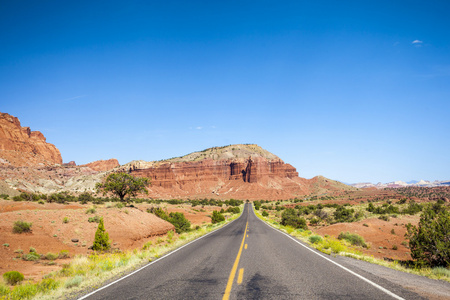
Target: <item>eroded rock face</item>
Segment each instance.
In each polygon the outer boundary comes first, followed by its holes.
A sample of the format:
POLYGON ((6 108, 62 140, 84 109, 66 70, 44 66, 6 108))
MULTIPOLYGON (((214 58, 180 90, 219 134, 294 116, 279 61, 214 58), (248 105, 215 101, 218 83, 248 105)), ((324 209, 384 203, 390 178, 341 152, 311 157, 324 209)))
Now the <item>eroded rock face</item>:
POLYGON ((0 113, 0 163, 7 164, 14 166, 26 166, 47 165, 62 164, 62 158, 58 149, 52 144, 46 142, 46 139, 42 133, 38 131, 31 131, 29 127, 21 127, 20 121, 17 118, 6 113, 0 113))
POLYGON ((103 160, 95 161, 84 165, 80 165, 83 167, 87 167, 95 171, 102 172, 111 170, 119 166, 121 166, 120 165, 117 159, 111 159, 107 160, 103 160))
POLYGON ((257 198, 288 198, 307 193, 308 189, 294 167, 277 158, 272 160, 262 157, 244 159, 232 159, 220 160, 206 159, 195 162, 168 162, 146 168, 131 167, 129 171, 132 175, 151 178, 150 194, 156 196, 171 197, 182 197, 186 195, 197 197, 202 196, 206 197, 209 195, 252 199, 257 198))

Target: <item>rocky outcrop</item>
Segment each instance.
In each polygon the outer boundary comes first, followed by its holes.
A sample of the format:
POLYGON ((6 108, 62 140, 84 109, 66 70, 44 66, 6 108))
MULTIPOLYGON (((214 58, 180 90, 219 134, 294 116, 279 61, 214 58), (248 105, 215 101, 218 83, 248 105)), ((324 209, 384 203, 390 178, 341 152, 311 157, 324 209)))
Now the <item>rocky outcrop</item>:
POLYGON ((288 199, 307 194, 310 190, 307 180, 299 177, 295 168, 289 164, 284 163, 280 158, 256 145, 231 145, 224 147, 217 147, 189 154, 183 157, 157 162, 146 162, 138 161, 122 166, 122 171, 129 171, 132 175, 150 178, 152 184, 149 188, 150 196, 166 198, 181 197, 209 197, 251 199, 288 199))
POLYGON ((62 164, 62 158, 58 149, 52 144, 46 142, 46 139, 42 133, 38 131, 31 131, 29 127, 21 127, 19 119, 6 113, 0 113, 0 163, 15 166, 26 166, 47 165, 62 164))
POLYGON ((120 166, 120 165, 117 159, 110 159, 108 160, 102 160, 96 161, 83 165, 80 166, 83 167, 87 167, 95 171, 101 172, 108 171, 120 166))
POLYGON ((202 181, 239 181, 245 183, 256 183, 260 181, 264 178, 288 178, 290 179, 298 177, 298 173, 295 168, 279 159, 271 161, 261 157, 249 158, 245 161, 241 160, 217 160, 207 159, 196 162, 178 162, 173 163, 169 162, 153 167, 141 169, 135 168, 130 168, 130 173, 133 175, 150 178, 153 186, 158 186, 166 188, 171 188, 175 185, 185 185, 189 183, 196 183, 202 181))

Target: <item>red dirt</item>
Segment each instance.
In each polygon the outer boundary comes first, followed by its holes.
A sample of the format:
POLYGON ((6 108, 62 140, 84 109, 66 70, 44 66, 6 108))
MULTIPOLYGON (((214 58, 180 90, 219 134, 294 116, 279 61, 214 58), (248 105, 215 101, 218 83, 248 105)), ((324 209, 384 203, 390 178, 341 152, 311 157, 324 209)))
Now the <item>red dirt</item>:
POLYGON ((373 218, 351 223, 340 223, 320 228, 315 229, 310 225, 311 230, 321 235, 329 235, 337 238, 341 232, 346 232, 355 233, 363 237, 370 247, 369 249, 361 248, 361 252, 381 259, 386 258, 397 260, 407 260, 411 259, 410 250, 400 243, 407 241, 404 236, 406 232, 405 224, 411 223, 416 226, 420 218, 418 214, 414 216, 399 216, 396 218, 390 218, 390 221, 384 221, 377 218, 373 218), (395 244, 399 248, 396 250, 392 249, 395 244), (369 225, 365 227, 363 224, 369 225), (393 229, 395 233, 391 233, 393 229))
POLYGON ((38 279, 54 270, 61 268, 62 264, 67 263, 68 260, 56 260, 56 265, 51 266, 47 265, 48 261, 42 259, 39 263, 25 261, 15 258, 18 254, 13 251, 20 249, 26 254, 32 246, 39 254, 56 253, 67 249, 72 257, 76 254, 86 254, 91 250, 87 249, 93 244, 94 237, 98 224, 94 222, 89 223, 88 218, 97 215, 103 217, 106 229, 109 234, 113 247, 122 250, 138 248, 153 237, 164 234, 173 229, 173 225, 153 215, 135 208, 128 207, 120 209, 114 207, 110 208, 97 208, 95 214, 85 214, 90 205, 73 205, 47 204, 42 205, 33 203, 16 202, 0 200, 0 273, 15 270, 24 274, 26 278, 38 279), (13 225, 16 220, 21 220, 32 223, 32 233, 16 234, 12 232, 13 225), (69 223, 63 223, 64 216, 69 218, 69 223), (70 241, 75 238, 80 240, 76 243, 70 241), (2 246, 9 243, 9 246, 2 246))

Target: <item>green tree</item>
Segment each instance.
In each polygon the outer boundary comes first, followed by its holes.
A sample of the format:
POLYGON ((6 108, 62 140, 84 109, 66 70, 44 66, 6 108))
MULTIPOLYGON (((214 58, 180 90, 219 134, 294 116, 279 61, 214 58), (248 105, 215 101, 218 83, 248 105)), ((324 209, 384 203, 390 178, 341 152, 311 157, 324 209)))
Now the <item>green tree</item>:
POLYGON ((177 212, 171 212, 169 215, 169 220, 167 220, 175 226, 175 229, 178 234, 184 232, 186 232, 190 230, 191 224, 185 217, 183 213, 177 212))
POLYGON ((111 246, 110 243, 109 239, 109 235, 106 231, 104 225, 103 218, 101 218, 99 223, 98 228, 95 234, 95 238, 94 243, 92 249, 96 251, 102 251, 109 250, 111 246))
POLYGON ((106 179, 104 183, 97 183, 96 186, 97 191, 103 191, 104 195, 105 193, 110 192, 114 194, 120 198, 120 201, 124 201, 128 202, 129 199, 125 200, 125 196, 129 195, 134 197, 141 192, 148 194, 146 186, 150 184, 150 179, 143 177, 135 177, 127 173, 121 172, 119 173, 113 173, 109 175, 106 179))
POLYGON ((450 212, 442 206, 438 204, 428 206, 422 214, 419 223, 417 227, 410 224, 406 224, 407 232, 405 235, 409 240, 409 244, 411 251, 411 255, 419 264, 423 264, 431 266, 441 266, 446 267, 450 266, 450 212))

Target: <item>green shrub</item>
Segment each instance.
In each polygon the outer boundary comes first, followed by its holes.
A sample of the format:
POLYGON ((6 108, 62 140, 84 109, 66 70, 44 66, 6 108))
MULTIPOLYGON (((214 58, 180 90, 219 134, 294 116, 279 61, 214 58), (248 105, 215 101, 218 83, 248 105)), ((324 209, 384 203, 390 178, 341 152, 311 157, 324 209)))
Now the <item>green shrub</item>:
POLYGON ((36 249, 34 247, 30 247, 29 250, 30 253, 37 253, 36 249))
POLYGON ((62 259, 67 258, 71 257, 69 255, 69 251, 67 250, 61 250, 58 255, 58 258, 62 259))
POLYGON ((38 201, 38 204, 45 204, 45 201, 41 199, 38 201))
POLYGON ((109 250, 111 246, 110 247, 109 235, 106 231, 104 225, 103 218, 101 218, 99 223, 98 228, 95 234, 95 238, 94 243, 92 249, 95 251, 102 251, 109 250))
POLYGON ((41 259, 39 258, 41 258, 39 254, 35 252, 31 252, 27 254, 24 254, 22 257, 23 260, 28 261, 36 261, 41 259))
POLYGON ((380 220, 389 221, 390 220, 389 216, 385 215, 381 215, 379 218, 380 220))
POLYGON ((364 238, 360 236, 357 234, 352 234, 348 232, 344 233, 345 232, 341 232, 338 237, 339 241, 343 239, 347 241, 353 245, 357 246, 361 246, 367 248, 367 244, 365 242, 364 238))
POLYGON ((392 250, 398 250, 398 246, 397 245, 393 245, 392 250))
POLYGON ((89 217, 88 220, 89 223, 94 223, 92 222, 100 223, 101 217, 99 216, 95 216, 93 217, 89 217))
POLYGON ((64 217, 63 219, 63 223, 66 223, 64 224, 69 223, 69 218, 68 217, 64 217))
POLYGON ((152 213, 160 218, 164 220, 168 220, 169 217, 166 211, 159 207, 154 207, 147 209, 147 212, 152 213))
POLYGON ((262 216, 266 217, 270 215, 269 214, 265 209, 262 213, 262 216))
POLYGON ((333 214, 334 217, 336 222, 352 222, 356 220, 353 214, 355 210, 350 208, 348 209, 343 206, 339 206, 333 214))
POLYGON ((41 292, 45 293, 51 290, 54 290, 58 288, 60 284, 60 282, 52 278, 44 278, 38 285, 38 287, 41 292))
POLYGON ((409 246, 411 250, 411 256, 421 265, 428 265, 432 267, 439 266, 446 267, 450 266, 450 212, 440 205, 436 205, 432 206, 428 206, 423 212, 417 227, 410 224, 406 224, 407 232, 404 236, 409 239, 409 246))
POLYGON ((58 254, 49 252, 45 255, 45 258, 48 260, 54 260, 58 258, 59 256, 58 254))
POLYGON ((259 201, 255 201, 253 202, 255 209, 255 210, 259 210, 261 206, 261 202, 259 201))
POLYGON ((211 217, 211 223, 213 224, 221 222, 225 220, 225 217, 218 211, 213 211, 213 213, 211 217))
POLYGON ((18 233, 31 232, 32 223, 29 223, 19 220, 15 222, 14 221, 13 231, 14 233, 18 233))
POLYGON ((95 207, 92 207, 86 210, 86 214, 94 214, 96 211, 95 207))
POLYGON ((185 217, 183 213, 177 212, 172 212, 169 215, 169 219, 167 220, 175 226, 175 228, 176 232, 179 233, 186 232, 190 230, 191 224, 185 217))
POLYGON ((81 194, 78 197, 78 201, 82 204, 88 204, 86 203, 90 202, 94 201, 94 199, 92 195, 88 192, 85 192, 81 194))
POLYGON ((24 275, 21 273, 17 271, 10 271, 3 274, 3 277, 6 282, 7 283, 11 285, 15 285, 23 281, 24 279, 24 275))
POLYGON ((285 226, 290 226, 297 229, 300 228, 306 230, 308 229, 305 219, 297 214, 296 210, 292 208, 287 208, 289 209, 284 210, 282 214, 281 224, 285 226))
POLYGON ((313 244, 321 242, 323 240, 321 236, 317 235, 313 235, 309 237, 309 241, 313 244))

